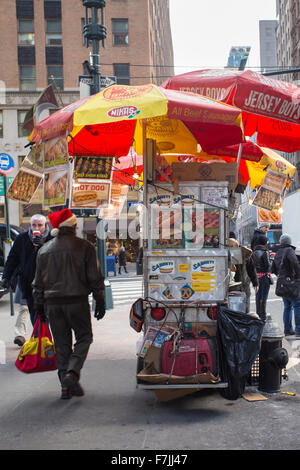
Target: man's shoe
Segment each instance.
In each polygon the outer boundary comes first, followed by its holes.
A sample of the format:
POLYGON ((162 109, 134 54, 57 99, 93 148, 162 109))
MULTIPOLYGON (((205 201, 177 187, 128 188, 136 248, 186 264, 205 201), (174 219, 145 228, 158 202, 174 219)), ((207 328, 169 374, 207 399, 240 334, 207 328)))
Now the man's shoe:
POLYGON ((67 373, 64 377, 62 381, 63 387, 66 387, 73 396, 83 396, 84 392, 79 382, 79 378, 77 374, 71 371, 67 373))
POLYGON ((24 337, 20 336, 16 336, 14 340, 14 344, 16 344, 21 347, 24 345, 25 341, 26 341, 24 337))
POLYGON ((295 331, 292 330, 288 332, 283 333, 285 334, 285 336, 295 335, 295 331))
POLYGON ((78 381, 73 388, 72 391, 72 395, 75 396, 79 397, 84 396, 84 391, 80 383, 78 381))
POLYGON ((70 391, 67 387, 62 387, 61 392, 61 399, 71 399, 72 397, 72 395, 70 391))

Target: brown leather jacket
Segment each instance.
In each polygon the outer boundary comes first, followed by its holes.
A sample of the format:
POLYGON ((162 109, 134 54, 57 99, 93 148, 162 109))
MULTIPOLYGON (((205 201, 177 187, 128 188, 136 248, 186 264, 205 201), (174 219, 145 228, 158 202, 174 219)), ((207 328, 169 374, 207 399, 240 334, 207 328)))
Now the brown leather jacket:
POLYGON ((57 304, 76 303, 84 301, 92 291, 95 301, 104 297, 104 279, 97 259, 95 250, 92 244, 86 240, 77 237, 73 228, 65 227, 60 229, 59 235, 44 245, 39 251, 36 262, 36 269, 35 278, 32 284, 34 300, 36 304, 57 304))

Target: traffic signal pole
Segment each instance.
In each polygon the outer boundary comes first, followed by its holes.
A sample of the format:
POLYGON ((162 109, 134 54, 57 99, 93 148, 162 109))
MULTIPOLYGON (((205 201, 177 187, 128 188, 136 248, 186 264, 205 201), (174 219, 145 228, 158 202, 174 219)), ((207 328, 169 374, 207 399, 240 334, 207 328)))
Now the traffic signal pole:
MULTIPOLYGON (((106 3, 105 0, 82 0, 83 5, 85 8, 85 22, 83 30, 84 38, 87 46, 92 42, 92 52, 90 55, 89 72, 93 78, 92 84, 90 88, 90 94, 95 94, 101 91, 100 78, 101 76, 100 67, 99 43, 101 40, 103 44, 106 37, 106 29, 104 25, 104 8, 106 3), (101 10, 101 24, 98 24, 98 11, 101 10), (91 10, 91 14, 89 17, 89 7, 91 10)), ((96 231, 97 241, 97 253, 99 262, 104 276, 106 309, 113 309, 113 302, 111 286, 107 276, 106 257, 106 250, 105 221, 99 218, 96 231)))

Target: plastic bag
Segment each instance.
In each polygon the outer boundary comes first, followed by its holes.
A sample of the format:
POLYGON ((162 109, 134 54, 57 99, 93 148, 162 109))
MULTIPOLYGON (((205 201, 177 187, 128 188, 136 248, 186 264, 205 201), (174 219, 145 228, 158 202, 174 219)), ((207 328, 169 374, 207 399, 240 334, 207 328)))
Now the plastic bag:
POLYGON ((260 351, 261 338, 264 326, 263 321, 250 315, 234 311, 224 307, 221 307, 218 314, 217 323, 217 328, 221 362, 225 369, 229 369, 231 377, 246 377, 250 372, 252 365, 260 351))

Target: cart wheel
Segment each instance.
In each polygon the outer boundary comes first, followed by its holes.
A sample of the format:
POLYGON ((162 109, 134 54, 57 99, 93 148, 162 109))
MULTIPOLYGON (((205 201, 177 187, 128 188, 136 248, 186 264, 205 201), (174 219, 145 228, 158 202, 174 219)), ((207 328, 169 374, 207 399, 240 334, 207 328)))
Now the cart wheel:
POLYGON ((240 378, 237 378, 230 376, 228 378, 228 387, 220 391, 221 396, 226 399, 231 400, 236 400, 241 397, 244 391, 246 382, 246 378, 244 377, 240 378))

